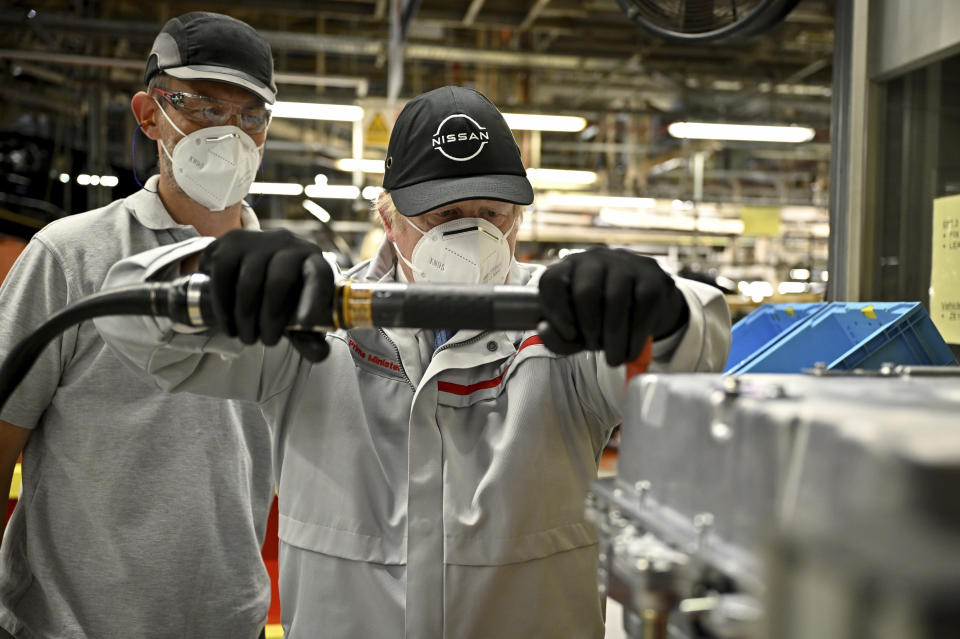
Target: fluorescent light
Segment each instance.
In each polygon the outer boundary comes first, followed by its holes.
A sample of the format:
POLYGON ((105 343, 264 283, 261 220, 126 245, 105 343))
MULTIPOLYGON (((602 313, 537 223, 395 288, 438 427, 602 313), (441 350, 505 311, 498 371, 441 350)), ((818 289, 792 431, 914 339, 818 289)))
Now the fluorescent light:
POLYGON ((782 295, 787 294, 795 294, 804 293, 807 289, 808 285, 803 282, 781 282, 777 288, 777 292, 782 295))
POLYGON ((774 291, 773 287, 769 282, 763 281, 740 281, 737 287, 740 293, 751 298, 755 302, 761 302, 766 297, 772 296, 774 291))
POLYGON ((639 209, 649 209, 655 207, 656 200, 649 198, 622 197, 580 194, 558 194, 550 193, 543 196, 539 199, 538 204, 543 207, 572 208, 616 208, 639 209))
POLYGON ((119 182, 118 178, 115 176, 100 176, 100 185, 111 188, 117 186, 119 182))
POLYGON ((570 116, 512 113, 502 113, 510 129, 522 130, 558 131, 563 132, 580 132, 586 127, 586 119, 578 116, 570 116))
POLYGON ((90 175, 89 178, 89 184, 95 186, 99 185, 100 183, 100 176, 96 175, 90 175))
POLYGON ((731 234, 742 234, 744 230, 744 225, 741 219, 721 218, 712 218, 698 217, 696 220, 696 227, 698 231, 708 233, 731 234))
POLYGON ((597 181, 597 173, 592 171, 536 168, 527 169, 527 177, 535 188, 576 188, 592 184, 597 181))
POLYGON ((597 214, 597 221, 607 225, 634 228, 665 229, 673 230, 692 231, 695 227, 693 218, 682 215, 655 215, 640 211, 621 208, 612 208, 602 207, 597 214))
POLYGON ((310 213, 323 223, 329 223, 331 219, 330 213, 318 204, 310 200, 304 200, 301 205, 310 213))
POLYGON ((736 124, 693 122, 674 122, 668 126, 668 132, 675 138, 770 142, 801 143, 813 139, 815 132, 813 128, 798 126, 748 125, 736 124))
POLYGON ((77 184, 85 186, 91 184, 91 176, 87 174, 79 174, 76 178, 77 184))
POLYGON ((794 268, 789 271, 789 275, 791 279, 796 280, 808 280, 811 274, 809 269, 803 268, 794 268))
POLYGON ((69 174, 65 173, 60 173, 59 176, 59 181, 64 184, 69 183, 70 179, 70 178, 69 174))
POLYGON ((736 235, 743 233, 743 224, 741 220, 722 218, 695 218, 689 215, 680 213, 666 214, 654 214, 646 210, 602 207, 598 210, 597 221, 605 225, 636 228, 670 230, 690 232, 696 230, 701 232, 736 235))
POLYGON ((282 195, 297 196, 302 194, 304 190, 303 185, 294 183, 282 183, 260 182, 253 182, 249 190, 249 194, 282 195))
POLYGON ((363 119, 364 111, 362 107, 353 105, 324 104, 276 101, 271 108, 272 117, 341 121, 357 122, 363 119))
POLYGON ((350 185, 343 185, 315 184, 306 186, 304 190, 305 195, 310 198, 327 199, 357 199, 360 195, 360 188, 350 185))
POLYGON ((368 159, 343 158, 336 161, 335 165, 338 170, 352 172, 358 170, 367 173, 379 173, 381 174, 385 172, 385 162, 382 160, 368 159))
POLYGON ((362 189, 361 196, 365 199, 373 201, 377 200, 383 190, 382 187, 372 186, 367 186, 362 189))

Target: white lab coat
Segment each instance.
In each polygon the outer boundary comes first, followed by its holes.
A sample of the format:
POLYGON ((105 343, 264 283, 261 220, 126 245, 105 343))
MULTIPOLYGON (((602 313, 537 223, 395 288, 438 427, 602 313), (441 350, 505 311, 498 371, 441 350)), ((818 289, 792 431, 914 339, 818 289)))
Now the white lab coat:
MULTIPOLYGON (((533 331, 461 331, 434 354, 432 333, 410 329, 362 329, 330 333, 331 356, 317 365, 304 361, 284 339, 276 348, 246 347, 224 337, 176 333, 164 319, 106 316, 95 323, 105 339, 129 362, 151 373, 164 388, 257 401, 275 430, 279 492, 280 590, 283 627, 289 639, 384 637, 470 639, 474 638, 603 637, 603 605, 596 586, 596 532, 583 516, 584 499, 611 431, 620 421, 625 382, 623 368, 608 367, 598 352, 559 357, 542 345, 533 331)), ((704 284, 677 280, 691 310, 684 332, 655 345, 653 369, 664 371, 720 371, 725 362, 730 339, 728 310, 720 292, 704 284)), ((120 262, 108 276, 106 286, 126 285, 167 272, 171 263, 204 245, 197 244, 161 249, 120 262)), ((385 243, 376 257, 347 275, 369 281, 395 280, 393 250, 385 243)), ((544 267, 513 263, 508 283, 535 286, 544 267)))

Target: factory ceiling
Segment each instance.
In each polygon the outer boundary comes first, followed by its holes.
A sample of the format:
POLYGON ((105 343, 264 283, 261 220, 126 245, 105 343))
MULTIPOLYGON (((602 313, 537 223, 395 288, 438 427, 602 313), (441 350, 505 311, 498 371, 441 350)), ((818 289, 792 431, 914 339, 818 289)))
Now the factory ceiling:
MULTIPOLYGON (((780 25, 746 40, 704 45, 671 43, 649 36, 628 19, 615 0, 421 0, 407 31, 400 100, 446 83, 474 86, 505 110, 584 116, 589 125, 578 133, 517 134, 526 156, 534 155, 541 167, 595 170, 600 177, 594 188, 608 194, 690 199, 693 154, 706 152, 703 199, 825 205, 827 192, 834 0, 802 0, 780 25), (800 145, 680 141, 671 137, 665 127, 677 120, 803 124, 817 131, 813 141, 800 145)), ((384 105, 391 52, 389 0, 348 0, 304 2, 294 0, 178 2, 16 0, 0 9, 0 129, 11 135, 54 139, 50 158, 55 171, 68 162, 127 168, 135 123, 129 113, 129 96, 142 86, 142 68, 154 36, 167 18, 196 9, 225 12, 248 22, 262 32, 274 48, 280 100, 384 105)), ((276 119, 270 129, 268 179, 302 178, 333 167, 335 159, 351 155, 351 129, 340 123, 276 119)), ((377 149, 366 149, 367 157, 377 157, 377 149)))

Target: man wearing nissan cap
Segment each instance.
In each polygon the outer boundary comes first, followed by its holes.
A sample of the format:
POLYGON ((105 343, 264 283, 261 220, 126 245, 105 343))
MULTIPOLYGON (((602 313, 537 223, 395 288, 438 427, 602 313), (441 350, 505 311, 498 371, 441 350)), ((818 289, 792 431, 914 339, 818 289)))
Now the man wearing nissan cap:
POLYGON ((534 199, 517 146, 501 114, 484 96, 468 88, 444 87, 416 97, 401 111, 389 142, 383 193, 376 205, 387 235, 376 256, 344 275, 363 281, 502 283, 539 287, 545 319, 537 331, 438 331, 390 328, 341 330, 311 340, 284 338, 284 326, 329 318, 335 273, 316 247, 283 233, 234 231, 213 242, 200 240, 123 261, 109 273, 107 287, 133 283, 174 266, 189 252, 200 252, 200 269, 211 276, 218 330, 200 340, 154 318, 104 317, 95 322, 107 341, 166 388, 258 401, 275 432, 280 464, 280 595, 285 636, 293 639, 374 637, 451 638, 603 637, 603 603, 596 590, 597 547, 595 530, 584 519, 584 499, 611 431, 621 420, 626 367, 653 337, 653 371, 719 371, 729 348, 729 317, 724 299, 711 287, 670 277, 652 260, 624 250, 595 249, 545 268, 513 259, 521 210, 534 199), (302 272, 317 291, 301 301, 302 272))
MULTIPOLYGON (((7 491, 18 454, 23 451, 23 489, 0 546, 0 636, 22 639, 55 638, 160 637, 253 638, 263 631, 270 599, 269 579, 260 556, 273 491, 271 436, 257 407, 236 401, 163 394, 152 381, 128 371, 100 338, 91 322, 64 332, 45 352, 0 414, 0 490, 7 491)), ((125 256, 193 237, 218 236, 231 229, 259 229, 255 213, 242 202, 257 171, 275 91, 271 48, 248 24, 221 14, 189 13, 168 21, 157 37, 145 68, 146 89, 132 97, 132 110, 143 133, 158 144, 160 174, 147 180, 142 191, 102 208, 56 221, 35 234, 0 289, 0 358, 57 310, 98 290, 109 266, 125 256)))

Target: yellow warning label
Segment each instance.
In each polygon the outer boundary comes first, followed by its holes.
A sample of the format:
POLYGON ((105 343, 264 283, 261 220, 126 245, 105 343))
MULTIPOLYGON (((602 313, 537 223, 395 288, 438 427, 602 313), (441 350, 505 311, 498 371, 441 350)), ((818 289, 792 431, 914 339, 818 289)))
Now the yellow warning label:
POLYGON ((869 305, 861 308, 860 310, 865 317, 869 319, 877 319, 877 317, 873 305, 869 305))
POLYGON ((741 209, 740 215, 744 226, 743 234, 749 236, 776 236, 780 235, 781 209, 774 207, 752 207, 746 206, 741 209))
POLYGON ((932 267, 929 292, 930 298, 930 316, 946 342, 954 344, 960 343, 960 262, 960 196, 956 195, 933 199, 932 267))
POLYGON ((376 113, 372 119, 370 124, 365 131, 365 145, 372 146, 380 146, 385 147, 389 144, 390 130, 382 114, 376 113))

